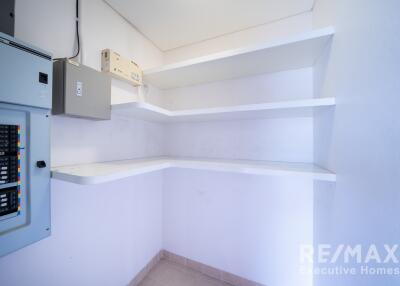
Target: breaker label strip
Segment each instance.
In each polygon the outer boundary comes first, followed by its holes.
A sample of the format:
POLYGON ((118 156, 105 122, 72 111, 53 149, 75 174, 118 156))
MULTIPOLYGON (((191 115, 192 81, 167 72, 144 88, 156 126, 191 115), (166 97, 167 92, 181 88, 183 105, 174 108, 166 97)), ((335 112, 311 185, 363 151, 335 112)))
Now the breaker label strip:
POLYGON ((21 135, 20 126, 18 125, 17 129, 18 137, 17 141, 18 155, 18 164, 17 168, 18 172, 18 181, 17 185, 18 197, 18 210, 17 215, 20 215, 21 211, 21 192, 20 188, 21 182, 21 167, 20 160, 21 162, 20 147, 20 139, 21 135))

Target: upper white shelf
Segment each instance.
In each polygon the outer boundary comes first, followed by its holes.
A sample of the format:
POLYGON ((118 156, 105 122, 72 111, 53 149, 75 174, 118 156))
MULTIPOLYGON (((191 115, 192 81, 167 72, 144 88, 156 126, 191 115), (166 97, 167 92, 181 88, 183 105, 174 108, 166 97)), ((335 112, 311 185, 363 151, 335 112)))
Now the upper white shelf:
POLYGON ((113 105, 112 109, 120 115, 131 116, 140 119, 159 122, 171 122, 194 121, 228 120, 247 119, 264 118, 288 116, 310 116, 313 108, 331 106, 335 106, 335 98, 312 98, 310 99, 296 100, 275 102, 241 105, 210 108, 180 110, 172 111, 147 103, 136 102, 113 105))
POLYGON ((96 184, 118 180, 140 174, 171 168, 180 168, 226 172, 261 175, 286 176, 294 176, 298 177, 331 182, 336 182, 336 174, 312 164, 302 163, 291 163, 260 161, 240 160, 207 159, 158 157, 160 158, 141 159, 116 161, 61 167, 56 167, 52 169, 52 178, 83 185, 92 184, 96 184))
POLYGON ((330 27, 312 31, 304 34, 275 41, 239 49, 230 50, 205 56, 160 67, 146 70, 144 72, 144 79, 146 83, 153 85, 161 89, 168 89, 209 82, 242 77, 251 75, 281 71, 285 70, 296 69, 313 66, 316 59, 321 53, 334 34, 334 27, 330 27))

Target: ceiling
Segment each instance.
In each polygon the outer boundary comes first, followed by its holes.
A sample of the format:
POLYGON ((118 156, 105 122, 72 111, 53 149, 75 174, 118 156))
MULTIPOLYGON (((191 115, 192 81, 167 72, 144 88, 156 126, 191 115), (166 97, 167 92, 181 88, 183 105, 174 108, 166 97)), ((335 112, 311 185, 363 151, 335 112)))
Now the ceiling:
POLYGON ((311 10, 314 0, 104 0, 125 18, 160 49, 164 51, 191 44, 274 21, 303 12, 311 10))

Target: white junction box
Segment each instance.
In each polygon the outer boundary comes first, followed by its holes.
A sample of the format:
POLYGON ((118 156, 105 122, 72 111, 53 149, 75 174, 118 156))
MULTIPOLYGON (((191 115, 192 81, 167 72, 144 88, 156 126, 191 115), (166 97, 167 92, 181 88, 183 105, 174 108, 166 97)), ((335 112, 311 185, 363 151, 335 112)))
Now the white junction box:
POLYGON ((119 54, 109 49, 102 50, 102 60, 101 71, 110 73, 113 76, 127 81, 131 83, 135 86, 139 86, 142 85, 142 72, 137 64, 133 61, 129 59, 121 57, 119 54))

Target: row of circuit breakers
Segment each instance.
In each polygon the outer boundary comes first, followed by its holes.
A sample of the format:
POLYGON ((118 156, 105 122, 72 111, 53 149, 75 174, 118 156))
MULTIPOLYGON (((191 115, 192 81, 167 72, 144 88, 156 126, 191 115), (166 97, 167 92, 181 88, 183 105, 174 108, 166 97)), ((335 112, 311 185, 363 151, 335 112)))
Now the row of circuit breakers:
POLYGON ((9 187, 0 189, 0 219, 9 216, 7 215, 17 214, 20 206, 20 186, 19 182, 20 176, 20 155, 19 151, 20 145, 20 129, 18 125, 10 125, 0 124, 0 185, 9 185, 9 187))

